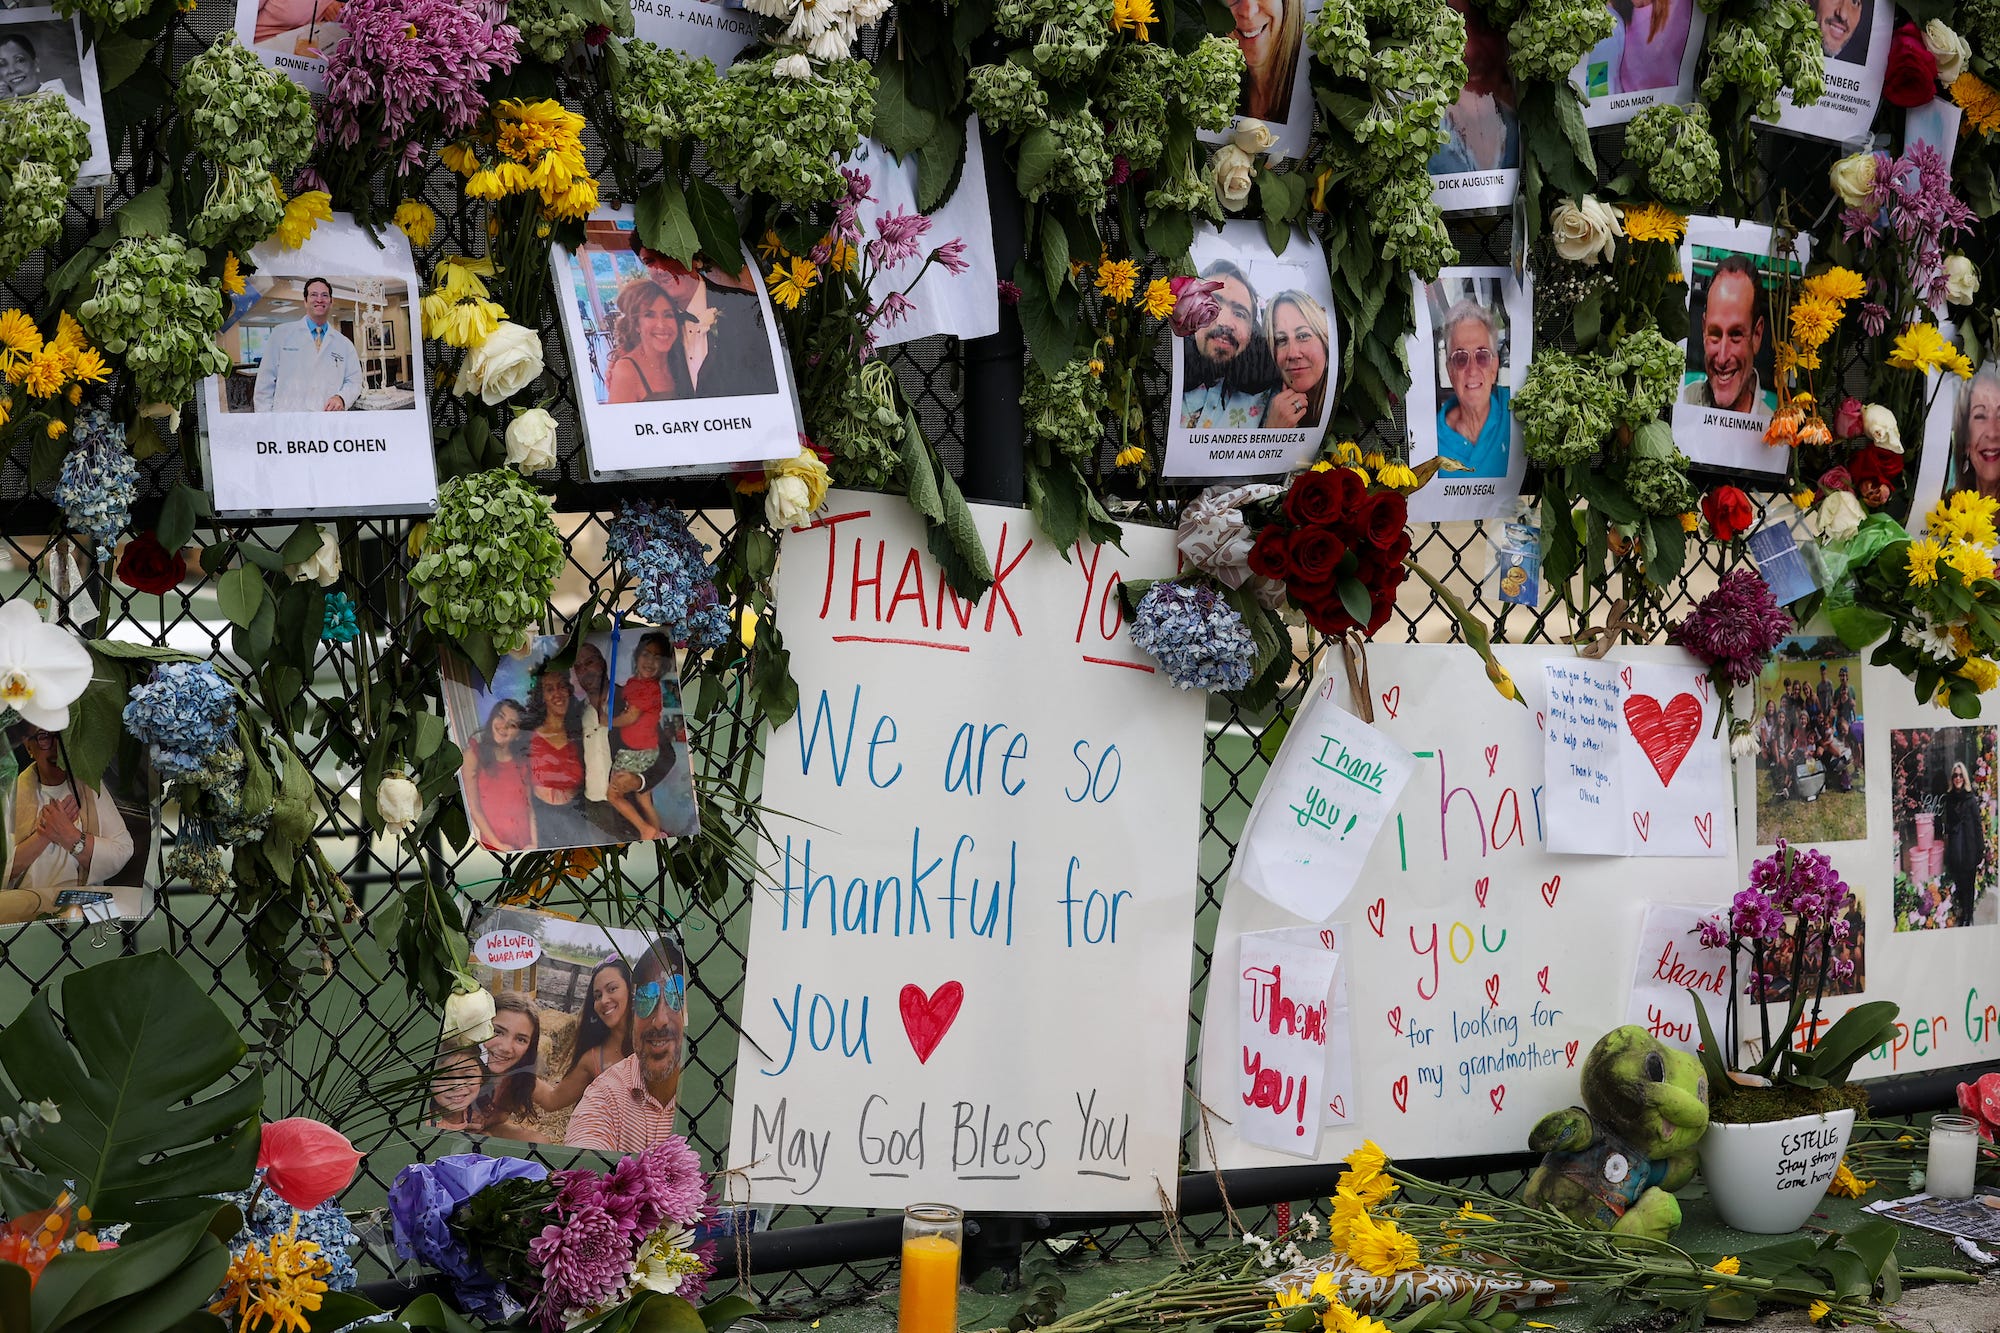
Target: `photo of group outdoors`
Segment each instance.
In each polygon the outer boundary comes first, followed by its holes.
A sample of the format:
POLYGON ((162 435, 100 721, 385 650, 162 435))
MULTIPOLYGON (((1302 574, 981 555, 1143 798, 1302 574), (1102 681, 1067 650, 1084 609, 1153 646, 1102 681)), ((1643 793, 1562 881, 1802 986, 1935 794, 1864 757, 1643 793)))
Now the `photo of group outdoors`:
POLYGON ((79 19, 51 8, 0 6, 0 101, 47 92, 61 95, 71 112, 88 126, 90 153, 79 169, 79 181, 101 180, 110 174, 111 164, 95 52, 84 43, 79 19))
POLYGON ((1760 990, 1753 980, 1749 995, 1768 1004, 1784 1004, 1792 998, 1795 977, 1808 994, 1824 966, 1826 979, 1822 994, 1827 997, 1861 995, 1866 989, 1866 953, 1865 894, 1851 887, 1839 917, 1832 924, 1825 957, 1817 943, 1808 946, 1807 957, 1798 957, 1798 921, 1788 915, 1785 934, 1766 948, 1761 973, 1769 982, 1760 990))
POLYGON ((1768 846, 1781 837, 1795 844, 1866 839, 1867 831, 1866 792, 1864 777, 1864 709, 1861 659, 1836 637, 1792 636, 1783 641, 1757 682, 1754 733, 1756 742, 1757 842, 1768 846))
POLYGON ((473 827, 484 847, 501 852, 610 845, 691 834, 699 823, 673 643, 664 632, 629 623, 614 632, 594 634, 578 644, 572 662, 561 658, 566 638, 537 635, 524 651, 501 658, 489 683, 457 655, 446 657, 444 695, 449 733, 465 757, 460 781, 473 827))
POLYGON ((246 290, 218 341, 233 362, 219 404, 226 414, 414 411, 417 401, 408 283, 379 275, 318 275, 298 276, 253 274, 246 277, 246 290))
POLYGON ((95 785, 80 781, 70 770, 62 733, 20 721, 7 729, 6 742, 18 772, 0 790, 0 812, 10 836, 0 863, 0 927, 40 920, 95 921, 143 918, 150 904, 150 892, 144 887, 153 827, 148 773, 128 773, 116 756, 95 785))
POLYGON ((474 973, 493 1001, 490 1030, 444 1031, 430 1074, 427 1125, 436 1130, 624 1154, 640 1152, 672 1134, 685 1055, 687 991, 683 948, 673 933, 611 927, 521 908, 496 908, 481 915, 469 931, 474 973))
POLYGON ((1427 165, 1439 207, 1448 212, 1503 207, 1514 193, 1521 160, 1520 119, 1517 94, 1507 66, 1508 38, 1466 0, 1447 0, 1464 19, 1466 31, 1464 54, 1467 77, 1457 101, 1445 111, 1446 143, 1433 154, 1427 165))
POLYGON ((2000 842, 1995 823, 2000 814, 2000 732, 1989 726, 1955 726, 1890 731, 1896 931, 1908 931, 2000 923, 2000 842))

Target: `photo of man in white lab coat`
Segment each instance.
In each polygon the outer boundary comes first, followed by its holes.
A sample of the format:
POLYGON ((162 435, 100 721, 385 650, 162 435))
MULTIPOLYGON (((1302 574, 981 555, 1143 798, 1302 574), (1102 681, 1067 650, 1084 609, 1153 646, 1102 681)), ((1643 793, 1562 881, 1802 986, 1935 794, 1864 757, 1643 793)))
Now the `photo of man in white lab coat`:
POLYGON ((360 356, 353 342, 330 323, 333 287, 326 278, 312 277, 303 288, 305 316, 272 329, 255 376, 254 410, 259 413, 339 412, 353 409, 365 386, 360 356))

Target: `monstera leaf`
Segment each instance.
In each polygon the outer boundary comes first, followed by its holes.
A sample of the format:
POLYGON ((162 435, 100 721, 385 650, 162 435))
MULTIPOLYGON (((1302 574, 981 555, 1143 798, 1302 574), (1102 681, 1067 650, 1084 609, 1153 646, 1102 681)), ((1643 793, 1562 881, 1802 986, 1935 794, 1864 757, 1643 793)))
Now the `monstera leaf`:
POLYGON ((29 1291, 24 1269, 0 1263, 0 1328, 23 1333, 224 1333, 228 1325, 205 1309, 230 1264, 226 1241, 240 1227, 241 1215, 233 1205, 211 1200, 172 1224, 132 1229, 116 1247, 90 1252, 64 1252, 51 1261, 29 1291))
POLYGON ((67 1037, 43 990, 0 1033, 0 1067, 18 1100, 56 1102, 60 1122, 36 1126, 20 1149, 32 1167, 48 1181, 67 1182, 102 1221, 123 1219, 145 1201, 226 1192, 248 1186, 257 1158, 261 1077, 255 1073, 219 1087, 246 1052, 235 1026, 177 962, 161 951, 103 962, 67 976, 60 987, 67 1037))

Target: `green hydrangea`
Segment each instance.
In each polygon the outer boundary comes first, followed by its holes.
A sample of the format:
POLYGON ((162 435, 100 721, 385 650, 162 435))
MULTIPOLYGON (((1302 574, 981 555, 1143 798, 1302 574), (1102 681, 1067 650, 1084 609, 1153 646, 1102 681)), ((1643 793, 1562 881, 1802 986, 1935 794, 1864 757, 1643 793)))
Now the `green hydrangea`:
POLYGON ((1685 360, 1684 352, 1655 328, 1649 326, 1628 333, 1611 347, 1611 359, 1605 368, 1609 373, 1628 377, 1628 395, 1621 400, 1620 420, 1636 429, 1653 420, 1673 401, 1680 387, 1685 360))
POLYGON ((1108 400, 1099 377, 1093 374, 1087 361, 1071 360, 1051 377, 1032 360, 1027 368, 1021 404, 1026 426, 1034 436, 1048 441, 1067 456, 1080 462, 1090 459, 1104 440, 1103 414, 1108 400))
POLYGON ((1696 503, 1695 491, 1686 474, 1690 460, 1676 448, 1666 457, 1635 456, 1629 460, 1625 477, 1627 491, 1634 502, 1647 514, 1658 517, 1677 515, 1693 510, 1696 503))
POLYGON ((1714 101, 1734 86, 1759 116, 1768 120, 1779 115, 1779 92, 1790 87, 1795 105, 1808 106, 1817 103, 1824 89, 1824 53, 1813 9, 1807 0, 1774 0, 1754 10, 1748 20, 1724 19, 1709 38, 1709 70, 1700 88, 1703 101, 1714 101))
POLYGON ((0 101, 0 279, 10 275, 32 252, 58 239, 70 190, 89 151, 87 124, 71 112, 65 97, 53 91, 0 101))
POLYGON ((1070 28, 1080 32, 1090 30, 1109 32, 1114 8, 1111 0, 1000 0, 993 8, 993 27, 1005 37, 1015 38, 1050 25, 1070 28))
POLYGON ((77 315, 86 333, 108 353, 121 354, 141 399, 177 407, 190 400, 202 378, 228 372, 232 362, 214 339, 223 322, 225 304, 219 291, 202 280, 203 258, 177 236, 132 236, 118 243, 97 268, 93 295, 80 304, 77 315))
POLYGON ((718 80, 714 64, 708 57, 695 57, 636 38, 623 45, 624 70, 614 85, 614 109, 630 140, 657 151, 666 143, 700 137, 712 111, 718 80))
POLYGON ((1380 250, 1382 262, 1415 272, 1424 282, 1434 281, 1441 269, 1457 262, 1458 254, 1434 199, 1430 179, 1425 173, 1399 175, 1384 183, 1371 198, 1368 213, 1380 250))
POLYGON ((841 198, 847 186, 836 169, 872 126, 876 77, 870 64, 857 60, 835 60, 818 67, 812 79, 798 80, 775 75, 773 68, 782 55, 774 52, 733 66, 716 85, 713 112, 701 134, 715 174, 745 193, 764 193, 797 207, 841 198))
POLYGON ((985 125, 1019 136, 1048 122, 1048 98, 1035 74, 1020 63, 1004 62, 976 66, 968 73, 968 103, 985 125))
POLYGON ((1365 116, 1350 127, 1370 166, 1360 174, 1369 183, 1412 169, 1426 170, 1429 159, 1449 141, 1444 122, 1445 113, 1458 100, 1468 73, 1461 57, 1453 56, 1442 62, 1434 62, 1415 48, 1384 52, 1378 62, 1383 85, 1398 89, 1397 96, 1376 101, 1365 116))
POLYGON ((1183 154, 1182 162, 1171 169, 1157 173, 1145 198, 1147 208, 1168 213, 1197 213, 1219 222, 1223 217, 1223 212, 1203 171, 1195 165, 1193 152, 1183 154))
POLYGON ((632 17, 629 4, 610 0, 508 0, 505 19, 519 30, 521 42, 539 58, 552 64, 561 63, 592 28, 602 28, 623 39, 632 36, 632 17))
POLYGON ((1610 9, 1598 0, 1530 0, 1507 29, 1510 48, 1509 69, 1515 79, 1561 83, 1593 47, 1613 34, 1614 22, 1610 9))
POLYGON ((511 468, 453 477, 439 487, 437 510, 428 525, 408 579, 424 606, 424 624, 434 631, 462 641, 477 635, 489 636, 496 651, 506 654, 524 645, 543 620, 556 577, 564 563, 564 545, 551 515, 553 501, 511 468))
POLYGON ((1653 195, 1669 205, 1684 209, 1696 207, 1714 198, 1720 187, 1720 155, 1705 105, 1686 106, 1658 105, 1646 109, 1629 123, 1625 152, 1644 174, 1653 195))
POLYGON ((1958 30, 1976 52, 1986 54, 1989 58, 2000 49, 2000 0, 1961 0, 1955 20, 1958 30))
POLYGON ((195 244, 211 249, 242 253, 272 235, 284 217, 284 199, 274 178, 268 170, 242 170, 219 164, 201 210, 190 220, 189 237, 195 244))
POLYGON ((1046 80, 1063 85, 1073 84, 1094 75, 1109 43, 1109 27, 1090 19, 1080 22, 1045 25, 1038 33, 1028 52, 1033 66, 1046 80))
POLYGON ((1610 436, 1620 409, 1621 390, 1592 360, 1549 348, 1534 356, 1521 390, 1513 396, 1513 410, 1522 427, 1524 446, 1529 458, 1546 467, 1568 466, 1589 459, 1610 436))
POLYGON ((1043 182, 1026 192, 1029 200, 1037 200, 1050 193, 1075 199, 1089 212, 1095 212, 1103 204, 1113 165, 1106 143, 1104 126, 1088 106, 1075 113, 1050 119, 1048 128, 1060 149, 1049 175, 1043 182))
POLYGON ((846 357, 841 363, 846 373, 823 391, 805 396, 806 427, 809 437, 827 447, 832 453, 830 469, 837 485, 874 490, 885 490, 900 474, 904 421, 893 394, 893 373, 881 359, 859 364, 846 357))
POLYGON ((1164 132, 1167 115, 1166 89, 1175 72, 1176 61, 1170 52, 1158 45, 1137 42, 1121 44, 1114 53, 1105 83, 1096 100, 1097 110, 1106 123, 1105 140, 1108 153, 1125 158, 1130 169, 1149 170, 1156 165, 1164 148, 1164 132))
POLYGON ((159 0, 54 0, 54 8, 65 17, 80 14, 93 21, 101 31, 121 30, 159 7, 159 0))
POLYGON ((1229 127, 1233 120, 1240 93, 1241 80, 1246 67, 1239 45, 1230 37, 1209 35, 1184 56, 1179 57, 1177 75, 1169 82, 1168 93, 1197 129, 1218 132, 1229 127))
POLYGON ((257 57, 239 44, 233 31, 227 33, 182 67, 176 98, 193 149, 216 164, 288 176, 308 159, 314 145, 315 119, 310 96, 286 75, 267 69, 257 57))
POLYGON ((1468 73, 1463 58, 1465 27, 1463 16, 1446 5, 1415 0, 1328 0, 1305 34, 1314 58, 1337 77, 1364 83, 1367 88, 1346 93, 1341 102, 1328 108, 1333 119, 1351 135, 1361 155, 1354 165, 1354 185, 1366 189, 1392 177, 1407 176, 1420 169, 1446 140, 1442 114, 1459 98, 1468 73), (1383 89, 1395 89, 1394 96, 1380 95, 1383 89))

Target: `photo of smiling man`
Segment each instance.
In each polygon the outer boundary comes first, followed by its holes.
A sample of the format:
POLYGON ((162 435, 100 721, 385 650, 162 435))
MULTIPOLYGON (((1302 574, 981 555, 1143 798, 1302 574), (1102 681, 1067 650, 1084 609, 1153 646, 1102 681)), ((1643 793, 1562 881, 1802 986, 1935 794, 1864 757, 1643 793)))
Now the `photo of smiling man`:
POLYGON ((1823 51, 1828 60, 1865 65, 1871 37, 1872 17, 1868 0, 1815 0, 1815 18, 1820 29, 1823 51))
POLYGON ((1780 93, 1778 117, 1773 121, 1756 121, 1790 132, 1836 143, 1851 143, 1867 136, 1882 95, 1891 44, 1889 37, 1893 20, 1890 0, 1811 0, 1811 8, 1825 62, 1823 93, 1812 106, 1795 106, 1788 89, 1780 93))
POLYGON ((1805 240, 1800 239, 1794 256, 1774 257, 1770 252, 1773 239, 1770 228, 1720 219, 1691 218, 1680 258, 1690 300, 1684 383, 1671 414, 1676 443, 1695 462, 1750 471, 1783 470, 1788 450, 1764 444, 1763 433, 1776 411, 1775 332, 1771 315, 1771 293, 1782 282, 1803 272, 1805 240))
POLYGON ((1728 254, 1715 263, 1699 305, 1699 313, 1691 323, 1690 366, 1701 368, 1686 381, 1680 401, 1754 418, 1758 427, 1768 423, 1776 408, 1776 391, 1764 387, 1757 364, 1767 336, 1766 306, 1752 259, 1741 254, 1728 254))

